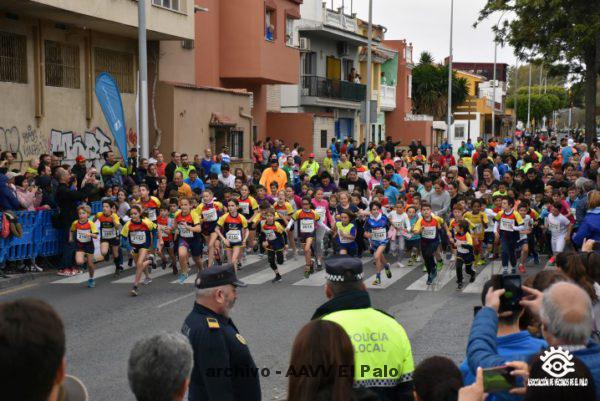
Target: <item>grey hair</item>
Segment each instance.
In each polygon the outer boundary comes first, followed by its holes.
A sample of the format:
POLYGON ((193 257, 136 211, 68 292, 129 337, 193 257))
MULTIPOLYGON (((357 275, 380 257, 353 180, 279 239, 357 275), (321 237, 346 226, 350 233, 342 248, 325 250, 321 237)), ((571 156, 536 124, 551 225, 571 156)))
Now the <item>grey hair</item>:
POLYGON ((587 178, 583 177, 579 177, 575 182, 575 185, 578 190, 581 190, 585 192, 588 192, 594 189, 594 182, 591 180, 587 178))
POLYGON ((172 401, 177 393, 181 390, 185 380, 190 377, 193 361, 193 352, 188 339, 180 333, 161 333, 156 335, 139 340, 134 346, 130 354, 128 365, 128 373, 129 385, 138 401, 172 401))
POLYGON ((586 345, 592 333, 594 318, 591 299, 584 292, 585 300, 585 309, 581 318, 578 322, 567 322, 565 318, 565 312, 555 300, 556 296, 552 294, 555 284, 544 291, 540 313, 540 317, 546 329, 546 331, 565 345, 586 345))

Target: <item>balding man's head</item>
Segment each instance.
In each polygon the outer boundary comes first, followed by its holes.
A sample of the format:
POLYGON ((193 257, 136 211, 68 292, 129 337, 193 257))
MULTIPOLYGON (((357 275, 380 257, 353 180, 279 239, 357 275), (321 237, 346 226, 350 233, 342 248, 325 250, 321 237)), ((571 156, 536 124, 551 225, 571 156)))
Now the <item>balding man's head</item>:
POLYGON ((55 176, 56 180, 61 183, 68 183, 70 175, 68 171, 65 169, 61 167, 60 167, 56 169, 55 176))
POLYGON ((547 340, 550 345, 585 345, 588 341, 592 333, 593 325, 593 317, 592 304, 590 299, 586 292, 580 287, 575 284, 566 282, 559 282, 548 288, 544 293, 540 315, 544 328, 544 334, 547 340))

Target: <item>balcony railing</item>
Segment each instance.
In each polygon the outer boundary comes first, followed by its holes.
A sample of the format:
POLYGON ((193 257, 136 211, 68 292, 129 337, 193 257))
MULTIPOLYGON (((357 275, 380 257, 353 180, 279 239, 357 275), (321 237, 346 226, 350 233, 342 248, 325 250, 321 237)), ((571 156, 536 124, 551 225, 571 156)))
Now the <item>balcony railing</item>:
POLYGON ((339 29, 349 31, 355 33, 359 32, 357 19, 354 17, 346 15, 340 11, 337 12, 333 10, 327 9, 326 5, 327 4, 323 3, 323 8, 324 24, 332 26, 339 29))
POLYGON ((382 110, 386 111, 390 111, 396 109, 396 87, 382 84, 380 87, 380 105, 382 110))
POLYGON ((366 97, 366 86, 361 84, 356 84, 351 82, 335 80, 311 75, 311 76, 302 76, 302 95, 305 96, 318 97, 351 101, 360 102, 364 101, 366 97))

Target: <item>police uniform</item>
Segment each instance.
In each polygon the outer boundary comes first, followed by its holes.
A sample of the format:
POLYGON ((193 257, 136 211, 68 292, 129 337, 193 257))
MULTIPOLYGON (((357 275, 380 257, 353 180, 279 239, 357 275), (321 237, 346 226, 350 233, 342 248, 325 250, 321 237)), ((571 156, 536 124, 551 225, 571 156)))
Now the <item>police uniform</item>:
MULTIPOLYGON (((412 399, 412 375, 414 366, 410 342, 404 329, 393 317, 373 308, 367 291, 349 289, 338 294, 317 309, 312 319, 320 318, 338 323, 348 334, 355 350, 355 358, 354 387, 367 388, 378 394, 380 400, 393 400, 412 399)), ((325 260, 326 276, 328 283, 354 282, 363 280, 362 260, 347 256, 335 256, 325 260)))
MULTIPOLYGON (((261 401, 261 393, 259 379, 260 375, 251 355, 245 339, 240 333, 230 318, 219 314, 199 303, 195 303, 192 311, 186 318, 182 328, 182 333, 188 337, 194 352, 194 362, 189 389, 189 401, 202 401, 206 400, 215 401, 261 401)), ((244 283, 238 280, 232 264, 225 265, 206 269, 201 272, 196 280, 196 287, 200 289, 212 288, 225 285, 233 285, 237 287, 246 287, 244 283)))

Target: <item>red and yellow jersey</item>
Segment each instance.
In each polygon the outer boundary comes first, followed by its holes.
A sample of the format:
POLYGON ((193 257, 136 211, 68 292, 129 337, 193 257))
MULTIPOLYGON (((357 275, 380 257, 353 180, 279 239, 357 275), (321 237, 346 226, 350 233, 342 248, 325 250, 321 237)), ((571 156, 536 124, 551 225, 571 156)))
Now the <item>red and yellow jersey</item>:
POLYGON ((159 215, 157 218, 157 225, 162 228, 161 231, 161 238, 165 241, 169 242, 173 241, 173 235, 175 230, 174 223, 174 219, 168 216, 164 217, 159 215))
POLYGON ((98 221, 100 224, 100 233, 102 239, 112 239, 117 238, 117 228, 121 226, 120 220, 117 214, 113 213, 107 216, 102 212, 98 212, 95 217, 95 221, 98 221))
POLYGON ((293 214, 294 210, 292 206, 289 202, 285 201, 283 205, 278 202, 276 202, 273 206, 276 212, 277 212, 282 216, 289 216, 293 214))
POLYGON ((233 217, 230 213, 226 213, 220 217, 217 223, 218 226, 223 228, 224 232, 234 229, 235 230, 239 230, 247 228, 248 225, 247 220, 242 214, 238 213, 233 217))
POLYGON ((195 210, 193 210, 189 213, 185 214, 181 211, 177 212, 174 219, 177 230, 179 236, 183 238, 193 238, 201 233, 196 233, 190 230, 189 227, 193 227, 199 225, 201 222, 201 218, 195 210))
POLYGON ((443 219, 435 215, 431 215, 431 218, 427 220, 423 217, 420 217, 415 224, 412 231, 416 234, 420 233, 422 238, 428 240, 435 240, 438 236, 438 230, 442 229, 444 225, 443 219))
POLYGON ((457 250, 458 257, 462 256, 463 257, 468 255, 473 256, 473 243, 472 236, 468 232, 461 235, 455 234, 455 243, 457 250))
POLYGON ((261 222, 260 227, 261 234, 262 234, 268 243, 268 250, 279 250, 284 248, 285 244, 285 229, 279 222, 275 221, 273 225, 270 225, 265 222, 261 222))
POLYGON ((72 223, 70 230, 73 233, 73 237, 77 243, 83 244, 92 242, 91 234, 98 234, 98 230, 95 224, 88 220, 83 223, 77 220, 72 223))
MULTIPOLYGON (((258 224, 258 223, 266 220, 266 215, 263 215, 263 213, 259 212, 255 214, 250 221, 250 222, 254 224, 258 224)), ((277 212, 275 212, 274 216, 275 220, 283 220, 283 217, 277 212)))
POLYGON ((523 224, 523 219, 520 215, 512 210, 508 213, 502 211, 498 212, 495 218, 495 220, 499 222, 499 230, 502 231, 511 232, 515 231, 515 226, 519 226, 523 224))
POLYGON ((157 227, 150 219, 145 218, 137 222, 130 220, 125 224, 121 232, 121 236, 128 238, 130 244, 136 247, 145 248, 149 248, 151 243, 152 231, 157 227))
POLYGON ((156 222, 158 214, 158 210, 160 207, 161 203, 159 199, 151 195, 147 201, 141 200, 140 199, 140 203, 144 210, 147 214, 148 215, 148 219, 154 222, 156 222))
POLYGON ((292 214, 291 218, 294 220, 299 222, 299 229, 301 234, 311 234, 315 232, 315 227, 316 223, 319 219, 319 215, 312 209, 306 211, 303 209, 299 209, 292 214))
POLYGON ((258 204, 255 198, 251 196, 249 196, 245 199, 239 198, 238 200, 240 212, 247 218, 251 216, 258 208, 258 204))
POLYGON ((535 210, 530 208, 527 213, 534 221, 536 221, 540 219, 540 214, 535 210))
POLYGON ((201 217, 204 223, 212 224, 217 222, 224 209, 223 205, 219 202, 216 201, 209 204, 204 203, 204 202, 199 205, 195 210, 197 214, 201 217))

